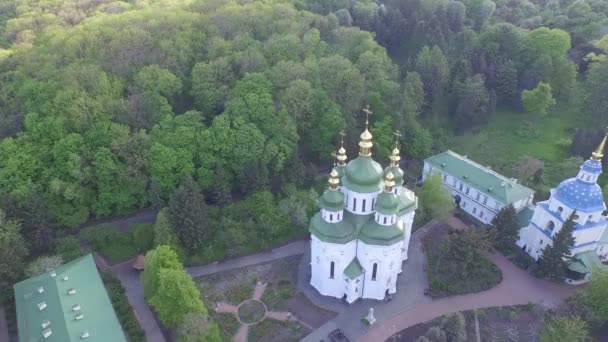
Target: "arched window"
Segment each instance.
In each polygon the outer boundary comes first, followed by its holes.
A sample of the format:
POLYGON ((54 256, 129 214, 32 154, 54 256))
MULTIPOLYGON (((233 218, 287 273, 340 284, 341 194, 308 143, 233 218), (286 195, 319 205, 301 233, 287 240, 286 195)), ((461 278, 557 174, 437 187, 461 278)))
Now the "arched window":
POLYGON ((558 210, 559 213, 562 213, 563 211, 563 207, 559 206, 557 210, 558 210))
POLYGON ((335 263, 332 261, 330 264, 330 279, 334 279, 334 273, 335 263))
POLYGON ((362 212, 365 212, 366 210, 366 199, 363 199, 362 202, 362 212))
POLYGON ((550 231, 554 231, 553 230, 555 227, 555 225, 553 221, 549 220, 546 226, 546 229, 550 231))
POLYGON ((387 223, 387 219, 385 216, 383 219, 383 223, 386 224, 387 223))
POLYGON ((372 281, 375 281, 376 280, 377 270, 377 263, 375 263, 373 264, 372 277, 372 281))
POLYGON ((352 210, 355 211, 356 211, 356 198, 353 198, 353 203, 352 210))
POLYGON ((375 198, 372 198, 372 208, 370 209, 374 210, 375 208, 375 198))
POLYGON ((330 214, 330 221, 333 221, 333 214, 330 214))

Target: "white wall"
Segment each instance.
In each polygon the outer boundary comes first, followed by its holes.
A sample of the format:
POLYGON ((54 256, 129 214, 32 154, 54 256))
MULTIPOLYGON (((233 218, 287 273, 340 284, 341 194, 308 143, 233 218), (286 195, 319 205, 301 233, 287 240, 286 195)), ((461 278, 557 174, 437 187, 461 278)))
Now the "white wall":
POLYGON ((355 256, 356 240, 351 241, 345 244, 336 244, 321 241, 313 235, 311 235, 311 285, 317 289, 321 294, 341 298, 345 295, 344 288, 344 278, 343 273, 345 269, 355 256), (332 260, 334 263, 334 276, 332 280, 330 277, 330 267, 332 260))
POLYGON ((370 298, 380 300, 384 299, 387 290, 391 294, 396 292, 396 287, 397 277, 400 271, 402 262, 401 257, 401 248, 404 241, 400 241, 390 246, 384 246, 368 245, 361 241, 358 241, 358 257, 362 266, 366 271, 364 275, 365 278, 363 288, 363 298, 370 298), (377 264, 376 279, 372 280, 374 264, 377 264))

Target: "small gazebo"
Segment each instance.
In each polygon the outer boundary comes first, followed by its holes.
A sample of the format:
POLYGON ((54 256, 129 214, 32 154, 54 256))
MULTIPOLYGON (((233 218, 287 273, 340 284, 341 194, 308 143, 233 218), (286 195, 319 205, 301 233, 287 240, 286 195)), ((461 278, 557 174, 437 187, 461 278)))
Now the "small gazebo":
POLYGON ((136 258, 133 263, 133 268, 139 271, 143 270, 144 268, 144 259, 145 259, 143 254, 139 254, 136 258))

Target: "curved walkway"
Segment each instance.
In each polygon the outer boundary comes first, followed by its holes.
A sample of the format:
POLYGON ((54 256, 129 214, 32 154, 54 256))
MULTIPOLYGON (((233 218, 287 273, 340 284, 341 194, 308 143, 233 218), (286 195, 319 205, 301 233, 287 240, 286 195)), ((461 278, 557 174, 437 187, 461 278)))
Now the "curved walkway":
POLYGON ((531 303, 552 307, 557 305, 577 291, 579 287, 562 284, 558 284, 535 278, 514 265, 502 255, 496 252, 491 255, 491 259, 501 270, 503 274, 503 281, 494 288, 478 293, 443 298, 419 305, 397 314, 375 326, 366 334, 361 337, 360 341, 383 341, 389 338, 395 332, 440 316, 454 312, 498 306, 515 305, 531 303))

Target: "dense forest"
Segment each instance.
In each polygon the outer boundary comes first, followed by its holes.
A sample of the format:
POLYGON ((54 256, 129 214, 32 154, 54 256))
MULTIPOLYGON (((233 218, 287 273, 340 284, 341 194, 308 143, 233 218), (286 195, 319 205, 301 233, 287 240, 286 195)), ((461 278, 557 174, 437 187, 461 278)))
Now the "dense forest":
MULTIPOLYGON (((86 0, 4 0, 0 6, 0 204, 9 219, 18 221, 33 253, 40 252, 61 227, 77 227, 89 219, 128 214, 141 208, 170 206, 180 185, 184 201, 200 192, 208 206, 233 208, 237 233, 248 228, 252 217, 243 217, 240 206, 225 206, 233 199, 253 199, 242 204, 255 216, 284 199, 282 215, 270 212, 255 219, 261 227, 280 226, 289 212, 298 211, 298 226, 305 227, 306 214, 315 209, 299 190, 313 186, 319 168, 328 166, 343 129, 346 133, 346 147, 352 157, 362 124, 361 109, 367 103, 373 112, 372 120, 376 158, 386 162, 395 130, 399 130, 405 159, 421 159, 436 151, 452 147, 536 188, 543 197, 547 189, 576 170, 581 157, 586 158, 603 133, 601 128, 608 123, 608 70, 606 25, 608 21, 608 2, 600 0, 471 0, 465 1, 439 0, 300 0, 234 1, 212 0, 86 0), (518 138, 503 145, 503 153, 457 142, 487 132, 492 122, 515 123, 518 138), (526 152, 527 141, 538 141, 545 150, 526 152), (564 123, 547 136, 543 134, 557 123, 564 123)), ((210 234, 231 224, 227 216, 211 210, 210 234)), ((500 141, 501 127, 494 140, 500 141)))

